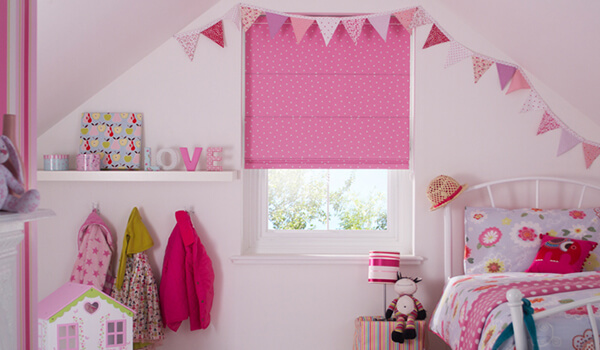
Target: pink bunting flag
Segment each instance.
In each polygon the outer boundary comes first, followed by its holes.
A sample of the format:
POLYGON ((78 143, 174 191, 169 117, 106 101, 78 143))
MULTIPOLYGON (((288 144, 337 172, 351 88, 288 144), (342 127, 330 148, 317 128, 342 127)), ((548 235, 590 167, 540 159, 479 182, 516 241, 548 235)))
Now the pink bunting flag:
POLYGON ((201 32, 204 35, 222 47, 224 47, 224 35, 222 21, 219 21, 207 29, 201 32))
POLYGON ((240 27, 241 17, 240 12, 240 8, 239 4, 237 4, 229 10, 223 18, 231 20, 236 26, 239 31, 240 27))
POLYGON ((503 64, 497 62, 496 65, 498 73, 501 89, 501 90, 505 90, 504 89, 513 76, 516 70, 516 67, 503 64))
POLYGON ((472 56, 473 67, 474 73, 474 80, 476 84, 481 77, 491 66, 494 62, 494 61, 486 59, 476 56, 472 56))
POLYGON ((455 41, 451 41, 450 46, 446 60, 445 67, 446 68, 463 60, 468 57, 471 57, 473 54, 473 52, 455 41))
POLYGON ((529 95, 527 99, 521 109, 520 113, 523 113, 536 110, 547 110, 547 106, 545 102, 541 99, 539 95, 535 90, 531 90, 529 95))
POLYGON ((589 169, 591 165, 594 161, 600 154, 600 147, 584 142, 582 146, 583 146, 583 149, 586 166, 589 169))
POLYGON ((241 17, 242 25, 244 29, 244 32, 247 32, 261 14, 263 14, 263 11, 258 9, 241 6, 241 17))
POLYGON ((519 69, 518 68, 514 74, 506 94, 508 94, 521 89, 526 89, 530 88, 530 85, 529 85, 519 69))
POLYGON ((337 27, 341 20, 341 18, 337 17, 321 17, 316 20, 318 24, 322 34, 325 41, 326 46, 328 45, 337 27))
POLYGON ((288 16, 281 15, 267 12, 266 15, 267 20, 269 28, 269 30, 271 38, 274 38, 277 33, 285 22, 287 20, 288 16))
POLYGON ((363 26, 365 22, 366 18, 348 18, 346 19, 342 19, 342 23, 347 32, 355 44, 357 44, 358 39, 362 31, 363 26))
POLYGON ((390 20, 390 14, 386 14, 384 15, 367 17, 370 23, 376 30, 383 40, 386 41, 390 20))
POLYGON ((429 15, 423 8, 419 7, 418 7, 413 17, 413 20, 410 25, 411 29, 424 25, 428 24, 433 23, 433 21, 429 15))
POLYGON ((431 29, 427 39, 423 47, 423 49, 431 47, 444 42, 448 42, 449 40, 447 36, 434 24, 431 29))
POLYGON ((411 9, 394 13, 394 15, 398 20, 403 27, 410 33, 408 34, 412 34, 412 29, 411 25, 414 15, 415 11, 416 13, 417 8, 413 8, 411 9))
POLYGON ((576 135, 569 131, 563 128, 561 130, 561 135, 559 143, 558 151, 557 152, 557 156, 559 156, 563 154, 571 149, 580 143, 581 143, 581 141, 576 135))
POLYGON ((181 34, 177 34, 173 37, 181 44, 185 52, 191 61, 193 61, 195 50, 199 39, 200 33, 199 29, 193 31, 181 34))
POLYGON ((536 135, 539 135, 547 132, 553 130, 558 129, 560 126, 556 120, 552 117, 548 111, 546 111, 543 116, 541 121, 536 135))
POLYGON ((314 20, 312 19, 303 18, 295 17, 290 17, 290 18, 293 30, 297 40, 298 44, 302 39, 304 35, 311 25, 313 24, 314 20))

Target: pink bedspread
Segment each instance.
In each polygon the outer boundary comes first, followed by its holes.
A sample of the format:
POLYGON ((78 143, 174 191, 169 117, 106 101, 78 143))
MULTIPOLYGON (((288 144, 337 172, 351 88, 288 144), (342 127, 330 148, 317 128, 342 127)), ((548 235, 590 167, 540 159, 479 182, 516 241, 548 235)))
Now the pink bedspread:
POLYGON ((495 340, 501 332, 510 322, 510 316, 507 310, 498 311, 497 307, 506 302, 506 292, 512 288, 518 288, 532 303, 534 309, 540 310, 540 302, 552 300, 562 303, 568 302, 582 297, 587 297, 599 292, 596 288, 600 288, 600 272, 586 272, 568 275, 517 273, 472 275, 455 277, 449 281, 445 291, 431 319, 430 328, 449 344, 453 349, 470 350, 491 348, 495 340), (560 299, 548 298, 549 295, 561 295, 560 299), (567 297, 573 293, 577 294, 576 298, 567 297))

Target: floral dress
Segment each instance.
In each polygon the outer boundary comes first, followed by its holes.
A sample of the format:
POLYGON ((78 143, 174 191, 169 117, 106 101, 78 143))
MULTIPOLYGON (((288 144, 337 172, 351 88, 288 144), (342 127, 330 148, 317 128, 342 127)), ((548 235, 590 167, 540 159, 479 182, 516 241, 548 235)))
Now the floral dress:
POLYGON ((152 349, 164 339, 164 332, 160 309, 158 287, 151 268, 146 251, 153 246, 153 241, 143 223, 137 208, 134 208, 130 216, 124 237, 117 278, 112 291, 113 298, 133 310, 135 314, 133 321, 133 349, 152 349))

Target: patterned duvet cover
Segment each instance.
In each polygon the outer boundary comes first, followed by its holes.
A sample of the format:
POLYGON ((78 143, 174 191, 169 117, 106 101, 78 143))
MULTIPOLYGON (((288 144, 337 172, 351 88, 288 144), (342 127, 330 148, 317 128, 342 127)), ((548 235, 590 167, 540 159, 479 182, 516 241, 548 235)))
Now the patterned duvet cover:
MULTIPOLYGON (((497 274, 481 274, 457 276, 450 279, 432 317, 429 325, 432 330, 454 349, 468 350, 483 349, 491 349, 501 332, 511 323, 509 307, 506 302, 506 290, 517 287, 531 303, 533 308, 537 312, 577 300, 600 295, 600 272, 594 271, 570 274, 509 273, 497 274)), ((537 338, 540 349, 593 349, 593 340, 590 322, 585 307, 580 307, 536 321, 537 338)), ((514 343, 512 338, 502 344, 501 349, 514 349, 514 343)), ((592 307, 596 319, 600 322, 600 303, 592 307)))

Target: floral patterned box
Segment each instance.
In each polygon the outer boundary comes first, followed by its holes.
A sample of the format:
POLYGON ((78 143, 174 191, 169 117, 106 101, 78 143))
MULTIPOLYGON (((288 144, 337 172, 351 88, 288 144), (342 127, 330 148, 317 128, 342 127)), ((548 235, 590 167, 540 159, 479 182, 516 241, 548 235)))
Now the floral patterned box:
POLYGON ((140 164, 142 140, 142 126, 143 114, 139 113, 83 112, 80 134, 80 139, 79 154, 85 154, 96 153, 100 155, 100 169, 111 169, 132 170, 140 168, 140 164))

